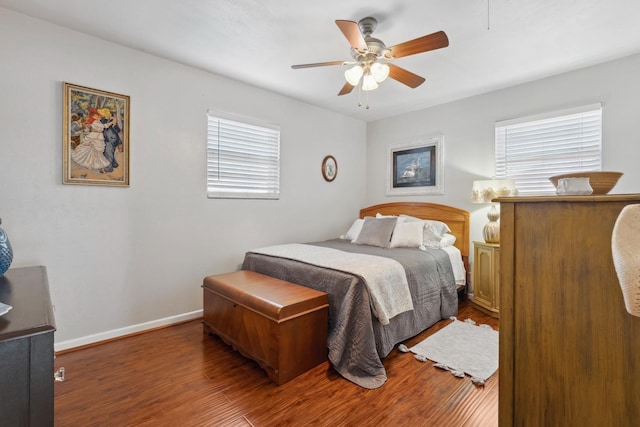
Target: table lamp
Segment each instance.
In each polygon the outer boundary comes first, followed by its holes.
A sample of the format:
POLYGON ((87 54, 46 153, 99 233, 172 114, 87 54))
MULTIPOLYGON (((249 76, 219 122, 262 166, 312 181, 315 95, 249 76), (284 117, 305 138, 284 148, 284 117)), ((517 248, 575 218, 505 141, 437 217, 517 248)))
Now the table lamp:
POLYGON ((504 197, 515 196, 517 193, 514 180, 482 180, 473 182, 472 193, 472 203, 491 203, 491 207, 487 215, 489 222, 483 227, 483 235, 485 242, 498 244, 500 240, 499 212, 492 200, 498 197, 504 197))

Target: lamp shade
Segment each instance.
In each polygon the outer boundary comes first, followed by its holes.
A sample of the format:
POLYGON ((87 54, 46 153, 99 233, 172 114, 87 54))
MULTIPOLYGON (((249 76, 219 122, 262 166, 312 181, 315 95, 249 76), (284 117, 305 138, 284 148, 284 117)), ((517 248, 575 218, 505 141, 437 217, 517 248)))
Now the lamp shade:
POLYGON ((514 180, 482 180, 478 181, 474 181, 472 189, 472 203, 491 203, 492 200, 498 197, 504 197, 515 196, 517 193, 514 180))
MULTIPOLYGON (((491 203, 494 198, 501 197, 515 196, 517 193, 514 180, 482 180, 473 182, 472 193, 472 203, 491 203)), ((486 243, 500 244, 500 226, 498 222, 500 214, 493 203, 487 215, 489 222, 483 227, 483 236, 486 243)))

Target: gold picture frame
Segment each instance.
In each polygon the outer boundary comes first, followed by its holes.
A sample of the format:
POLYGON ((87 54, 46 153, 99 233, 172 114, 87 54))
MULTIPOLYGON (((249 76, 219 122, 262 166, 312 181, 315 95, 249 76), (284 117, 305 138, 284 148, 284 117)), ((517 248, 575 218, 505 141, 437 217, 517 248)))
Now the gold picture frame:
POLYGON ((122 186, 129 187, 129 96, 123 95, 63 82, 63 184, 122 186))

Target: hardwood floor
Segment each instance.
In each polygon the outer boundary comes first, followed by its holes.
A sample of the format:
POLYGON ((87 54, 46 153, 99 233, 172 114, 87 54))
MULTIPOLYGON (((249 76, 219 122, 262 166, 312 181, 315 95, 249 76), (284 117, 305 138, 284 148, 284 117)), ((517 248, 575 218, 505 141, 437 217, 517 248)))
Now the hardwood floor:
MULTIPOLYGON (((67 380, 55 384, 55 426, 70 426, 374 426, 378 427, 404 425, 423 426, 470 427, 498 426, 498 373, 494 374, 483 387, 474 386, 468 377, 457 378, 445 371, 432 367, 431 362, 419 363, 412 355, 393 350, 384 363, 388 378, 384 386, 375 390, 364 389, 342 378, 326 362, 278 388, 255 363, 241 356, 215 336, 205 335, 199 320, 59 355, 55 361, 56 369, 65 366, 67 380)), ((498 320, 477 311, 466 302, 461 302, 459 320, 470 318, 498 329, 498 320)), ((404 344, 413 345, 450 323, 445 319, 404 344)))

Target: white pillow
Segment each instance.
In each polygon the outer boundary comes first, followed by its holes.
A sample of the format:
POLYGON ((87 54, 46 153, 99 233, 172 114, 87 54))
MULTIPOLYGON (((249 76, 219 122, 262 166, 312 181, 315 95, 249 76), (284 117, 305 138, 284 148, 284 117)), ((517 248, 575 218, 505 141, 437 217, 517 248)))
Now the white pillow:
POLYGON ((432 227, 434 231, 437 231, 440 235, 444 235, 446 233, 451 231, 449 227, 446 223, 440 221, 432 220, 425 220, 415 217, 402 214, 399 216, 406 221, 423 221, 428 224, 432 227))
POLYGON ((423 226, 422 222, 401 222, 403 223, 396 224, 391 239, 390 247, 402 247, 419 248, 423 242, 423 226))
POLYGON ((356 239, 360 233, 360 230, 361 232, 364 221, 363 219, 356 219, 353 223, 352 225, 347 232, 346 235, 342 236, 342 238, 348 240, 352 241, 356 239))
POLYGON ((449 227, 446 223, 440 221, 432 220, 424 220, 426 224, 433 232, 442 236, 451 231, 449 227))
POLYGON ((405 222, 422 222, 424 226, 423 245, 429 247, 435 247, 439 248, 442 237, 451 231, 448 225, 444 222, 433 220, 424 220, 415 217, 401 214, 399 218, 403 218, 405 222))
POLYGON ((443 236, 447 234, 450 230, 448 226, 444 223, 439 221, 429 220, 425 220, 424 234, 423 239, 423 244, 426 246, 430 246, 434 245, 440 248, 440 243, 443 236))
POLYGON ((449 247, 454 245, 456 241, 456 237, 452 234, 448 234, 443 235, 441 240, 440 243, 440 248, 449 247))
POLYGON ((423 243, 424 247, 435 249, 441 249, 441 248, 453 246, 456 240, 455 236, 448 233, 441 237, 442 238, 433 239, 429 241, 424 241, 423 243))

